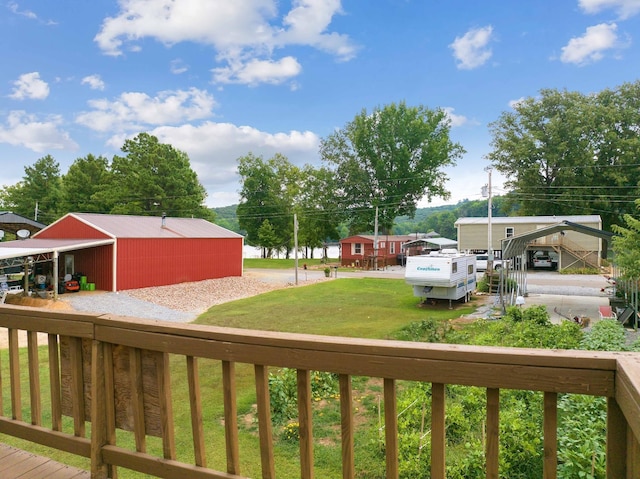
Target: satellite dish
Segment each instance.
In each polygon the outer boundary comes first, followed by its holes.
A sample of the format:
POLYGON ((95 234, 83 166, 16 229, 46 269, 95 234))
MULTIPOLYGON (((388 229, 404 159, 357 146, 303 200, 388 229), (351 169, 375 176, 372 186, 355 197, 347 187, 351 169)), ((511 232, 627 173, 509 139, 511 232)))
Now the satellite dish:
POLYGON ((22 230, 18 230, 16 234, 17 234, 18 238, 22 240, 27 239, 30 235, 30 231, 25 229, 20 229, 22 230))

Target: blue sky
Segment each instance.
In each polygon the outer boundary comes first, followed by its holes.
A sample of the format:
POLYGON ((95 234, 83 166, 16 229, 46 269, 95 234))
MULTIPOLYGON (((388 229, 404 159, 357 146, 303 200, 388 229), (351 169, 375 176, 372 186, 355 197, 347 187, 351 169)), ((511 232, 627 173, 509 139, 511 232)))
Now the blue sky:
MULTIPOLYGON (((238 202, 237 158, 250 152, 269 158, 279 151, 296 164, 319 164, 319 141, 363 111, 394 102, 446 109, 452 122, 451 136, 468 151, 455 167, 447 168, 451 201, 435 200, 432 204, 452 203, 462 199, 481 199, 481 186, 487 183, 485 155, 491 150, 489 124, 521 98, 535 96, 544 88, 594 92, 637 80, 640 61, 640 0, 446 0, 118 0, 0 0, 0 185, 14 184, 24 176, 24 168, 49 153, 59 162, 63 174, 74 160, 90 153, 113 158, 125 140, 144 130, 186 152, 208 194, 209 206, 224 206, 238 202)), ((493 194, 503 194, 500 176, 493 173, 493 194)))

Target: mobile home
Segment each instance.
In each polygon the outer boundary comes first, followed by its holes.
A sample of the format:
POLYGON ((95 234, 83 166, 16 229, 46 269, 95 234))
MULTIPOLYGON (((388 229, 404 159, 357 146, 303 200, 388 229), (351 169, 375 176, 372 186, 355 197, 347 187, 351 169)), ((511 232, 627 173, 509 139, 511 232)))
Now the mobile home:
POLYGON ((413 256, 407 257, 405 276, 405 281, 413 287, 414 295, 424 300, 433 299, 441 299, 458 300, 462 298, 466 301, 471 293, 476 289, 476 255, 462 254, 454 250, 443 250, 439 252, 433 252, 428 255, 413 256))

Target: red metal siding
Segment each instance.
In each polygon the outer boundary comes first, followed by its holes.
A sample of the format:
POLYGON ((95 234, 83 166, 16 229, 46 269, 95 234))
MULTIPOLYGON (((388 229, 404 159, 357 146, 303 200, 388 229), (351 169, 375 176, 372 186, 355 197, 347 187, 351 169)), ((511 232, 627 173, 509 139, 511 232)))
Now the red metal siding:
POLYGON ((105 239, 110 237, 102 232, 72 217, 67 217, 39 232, 36 237, 42 239, 105 239))
POLYGON ((242 275, 242 238, 195 238, 149 239, 126 238, 117 240, 117 289, 122 290, 164 285, 242 275))
POLYGON ((74 257, 74 264, 76 273, 81 273, 87 277, 87 281, 91 283, 95 283, 97 290, 111 291, 113 284, 113 268, 112 263, 113 249, 112 245, 82 249, 60 254, 61 276, 64 272, 64 256, 71 253, 74 257))

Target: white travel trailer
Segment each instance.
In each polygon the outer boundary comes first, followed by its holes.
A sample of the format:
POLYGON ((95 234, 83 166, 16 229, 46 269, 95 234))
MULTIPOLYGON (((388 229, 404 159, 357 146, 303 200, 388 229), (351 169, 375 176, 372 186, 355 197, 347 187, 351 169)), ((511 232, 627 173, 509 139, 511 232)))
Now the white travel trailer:
POLYGON ((414 295, 424 300, 433 299, 441 299, 458 300, 462 298, 468 301, 469 296, 476 288, 476 255, 461 254, 456 250, 445 250, 433 252, 428 255, 412 256, 407 257, 405 275, 405 281, 413 287, 414 295))

